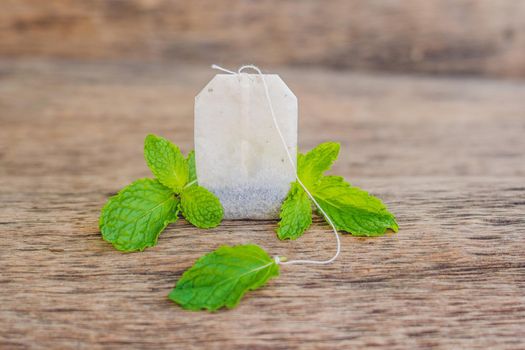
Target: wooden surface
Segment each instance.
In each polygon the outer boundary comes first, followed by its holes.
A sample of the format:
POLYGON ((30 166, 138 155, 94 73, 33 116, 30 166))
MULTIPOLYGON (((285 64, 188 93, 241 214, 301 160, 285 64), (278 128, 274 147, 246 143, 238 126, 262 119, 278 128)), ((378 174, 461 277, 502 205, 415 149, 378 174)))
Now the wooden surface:
POLYGON ((295 242, 279 242, 274 235, 275 222, 228 221, 215 230, 198 230, 182 220, 164 231, 157 246, 142 253, 121 254, 101 239, 97 225, 99 210, 108 197, 132 180, 149 175, 141 154, 144 135, 153 132, 169 138, 186 150, 192 149, 193 98, 214 73, 205 66, 83 63, 34 61, 1 61, 0 70, 0 349, 196 348, 221 349, 356 348, 441 348, 517 349, 525 347, 525 83, 472 79, 452 79, 340 73, 311 70, 277 70, 300 99, 300 149, 305 150, 324 140, 341 141, 342 154, 333 171, 382 198, 399 219, 400 233, 370 240, 343 235, 342 255, 330 266, 285 266, 280 277, 244 298, 237 309, 215 313, 184 311, 166 298, 174 283, 196 258, 222 244, 257 243, 272 253, 295 258, 328 258, 334 251, 334 241, 328 228, 317 219, 312 230, 295 242))
POLYGON ((252 1, 248 0, 84 0, 80 1, 62 0, 1 0, 0 5, 0 56, 23 57, 45 57, 87 59, 147 59, 155 61, 187 60, 207 65, 211 62, 235 65, 253 62, 263 65, 280 64, 406 72, 479 74, 496 76, 525 77, 525 1, 507 0, 318 0, 303 1, 289 0, 252 1))

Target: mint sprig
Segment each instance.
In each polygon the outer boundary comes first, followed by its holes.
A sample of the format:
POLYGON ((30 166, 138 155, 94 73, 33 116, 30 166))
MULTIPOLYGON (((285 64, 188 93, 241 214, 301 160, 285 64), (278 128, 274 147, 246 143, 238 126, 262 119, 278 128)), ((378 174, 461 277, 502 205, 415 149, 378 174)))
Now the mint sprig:
MULTIPOLYGON (((398 226, 394 215, 389 212, 381 200, 356 187, 349 184, 341 177, 324 175, 337 158, 340 146, 336 143, 328 142, 319 145, 307 153, 298 155, 298 177, 336 226, 337 230, 350 233, 356 236, 381 236, 389 229, 397 232, 398 226)), ((305 204, 306 198, 311 209, 312 204, 303 188, 302 188, 297 181, 291 184, 291 189, 281 208, 280 219, 276 235, 281 239, 296 239, 301 236, 311 224, 311 217, 307 216, 308 211, 305 204)))
POLYGON ((127 252, 136 251, 141 251, 148 247, 156 245, 158 237, 168 224, 177 221, 179 211, 192 224, 201 228, 211 228, 219 225, 223 217, 223 209, 217 197, 206 189, 197 184, 194 153, 192 150, 186 159, 178 147, 162 137, 152 135, 148 135, 145 140, 144 151, 146 162, 157 179, 142 179, 134 182, 109 199, 101 212, 99 224, 103 239, 113 244, 116 249, 127 252))
POLYGON ((223 246, 212 252, 199 258, 191 268, 186 270, 169 295, 170 299, 186 309, 194 311, 204 309, 215 311, 222 307, 232 308, 236 306, 247 291, 256 289, 262 286, 270 279, 279 275, 279 266, 260 246, 248 244, 250 245, 223 246))

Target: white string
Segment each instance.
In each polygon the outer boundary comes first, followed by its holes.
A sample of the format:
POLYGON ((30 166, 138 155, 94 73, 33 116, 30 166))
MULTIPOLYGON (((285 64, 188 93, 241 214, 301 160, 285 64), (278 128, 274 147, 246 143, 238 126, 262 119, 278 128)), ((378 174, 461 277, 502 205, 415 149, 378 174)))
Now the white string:
POLYGON ((230 74, 234 74, 235 76, 236 72, 232 71, 229 70, 221 67, 215 64, 214 64, 210 67, 213 69, 219 70, 230 74))
POLYGON ((253 65, 244 65, 240 67, 237 73, 223 68, 214 64, 210 67, 230 74, 239 74, 246 69, 253 69, 258 73, 262 80, 266 97, 270 110, 274 125, 278 133, 288 158, 290 165, 294 172, 296 180, 301 186, 316 206, 326 219, 330 225, 336 238, 337 246, 335 255, 331 258, 327 260, 317 261, 319 260, 294 260, 284 261, 284 259, 278 256, 274 256, 274 259, 277 264, 285 265, 294 264, 328 264, 336 260, 340 253, 341 247, 340 239, 336 228, 331 219, 318 203, 313 196, 299 178, 297 174, 297 170, 291 154, 290 153, 286 142, 278 124, 273 106, 271 100, 267 83, 266 83, 264 75, 259 68, 253 65))
POLYGON ((197 180, 194 180, 190 182, 185 185, 184 188, 186 188, 191 186, 196 183, 197 183, 197 180))

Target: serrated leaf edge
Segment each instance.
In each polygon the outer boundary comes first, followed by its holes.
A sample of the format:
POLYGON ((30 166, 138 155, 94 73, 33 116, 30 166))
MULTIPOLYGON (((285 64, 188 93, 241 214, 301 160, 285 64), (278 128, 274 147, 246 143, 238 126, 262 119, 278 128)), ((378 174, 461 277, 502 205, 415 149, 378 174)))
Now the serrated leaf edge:
MULTIPOLYGON (((243 277, 249 274, 254 273, 263 269, 268 268, 265 276, 261 279, 262 283, 254 287, 249 287, 241 292, 237 299, 233 304, 229 304, 226 302, 220 305, 216 308, 210 308, 205 306, 201 307, 195 307, 184 305, 173 299, 172 295, 175 291, 177 287, 177 284, 168 295, 168 298, 186 310, 193 311, 198 311, 205 310, 213 312, 225 307, 229 309, 236 307, 247 292, 257 289, 267 283, 271 278, 269 275, 272 271, 274 264, 277 268, 275 277, 280 276, 280 269, 278 264, 272 258, 270 262, 266 261, 257 256, 244 254, 245 253, 237 253, 238 255, 247 257, 265 263, 265 265, 259 267, 245 272, 239 276, 233 276, 226 279, 222 280, 213 287, 214 289, 228 281, 236 278, 239 280, 243 277)), ((191 270, 210 255, 215 254, 222 248, 233 248, 244 245, 231 246, 223 245, 217 249, 198 258, 192 266, 185 271, 179 280, 183 279, 185 275, 191 273, 191 270)), ((265 250, 257 245, 254 246, 262 250, 267 254, 265 250)))
MULTIPOLYGON (((158 179, 146 178, 140 178, 127 185, 121 189, 114 195, 109 198, 101 209, 101 213, 99 219, 99 228, 103 240, 109 243, 117 250, 124 253, 141 252, 148 248, 152 247, 157 245, 159 236, 166 228, 170 223, 175 223, 178 219, 178 214, 180 210, 179 206, 180 204, 180 199, 177 198, 179 203, 176 205, 175 214, 171 219, 164 220, 162 229, 158 233, 154 238, 154 240, 151 244, 148 241, 145 246, 141 248, 135 249, 120 249, 118 244, 112 241, 107 238, 103 228, 104 222, 104 212, 111 202, 122 194, 126 189, 132 185, 140 182, 157 181, 160 185, 165 187, 171 191, 171 189, 158 181, 158 179)), ((138 221, 148 215, 160 206, 164 204, 172 198, 169 197, 165 200, 158 204, 147 213, 140 216, 136 221, 138 221)), ((174 192, 172 196, 175 196, 174 192)))

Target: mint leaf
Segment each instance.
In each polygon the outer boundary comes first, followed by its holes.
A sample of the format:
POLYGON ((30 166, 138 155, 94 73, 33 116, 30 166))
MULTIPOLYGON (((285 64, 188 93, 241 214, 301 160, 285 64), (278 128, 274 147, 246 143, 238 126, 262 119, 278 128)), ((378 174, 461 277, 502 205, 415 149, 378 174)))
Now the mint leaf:
POLYGON ((193 182, 197 183, 196 165, 195 162, 195 153, 192 149, 188 155, 186 159, 186 161, 188 165, 189 174, 188 183, 193 183, 193 182))
POLYGON ((338 156, 341 144, 333 142, 327 142, 319 145, 305 154, 298 154, 297 165, 297 172, 300 179, 307 188, 313 187, 318 181, 325 171, 329 169, 338 156))
POLYGON ((203 187, 196 185, 184 188, 181 194, 181 207, 183 216, 192 224, 200 228, 211 228, 219 225, 223 217, 223 208, 218 198, 212 193, 203 187))
POLYGON ((169 223, 177 221, 178 206, 179 202, 170 189, 164 186, 156 180, 150 179, 140 179, 127 186, 116 195, 109 199, 102 210, 99 222, 99 226, 104 240, 113 244, 116 249, 128 252, 140 250, 156 245, 159 234, 169 223))
POLYGON ((153 174, 162 184, 170 188, 176 193, 180 193, 183 187, 187 184, 189 175, 188 165, 179 148, 164 138, 151 134, 145 138, 144 152, 146 161, 153 174))
POLYGON ((398 228, 394 215, 389 212, 384 204, 377 198, 360 189, 349 184, 341 177, 335 176, 324 176, 311 192, 314 197, 319 204, 328 215, 338 230, 349 232, 356 236, 376 236, 383 235, 389 227, 396 233, 398 228))
POLYGON ((281 218, 277 232, 278 237, 282 240, 287 239, 297 239, 309 228, 312 222, 312 210, 310 200, 307 194, 297 182, 291 184, 291 188, 281 208, 280 217, 281 218))
POLYGON ((231 308, 235 307, 246 292, 261 287, 270 279, 279 275, 279 267, 275 262, 263 249, 256 245, 239 245, 235 246, 222 246, 213 252, 199 258, 193 266, 185 272, 169 295, 169 299, 189 310, 197 310, 206 309, 210 311, 215 311, 224 306, 231 308))

